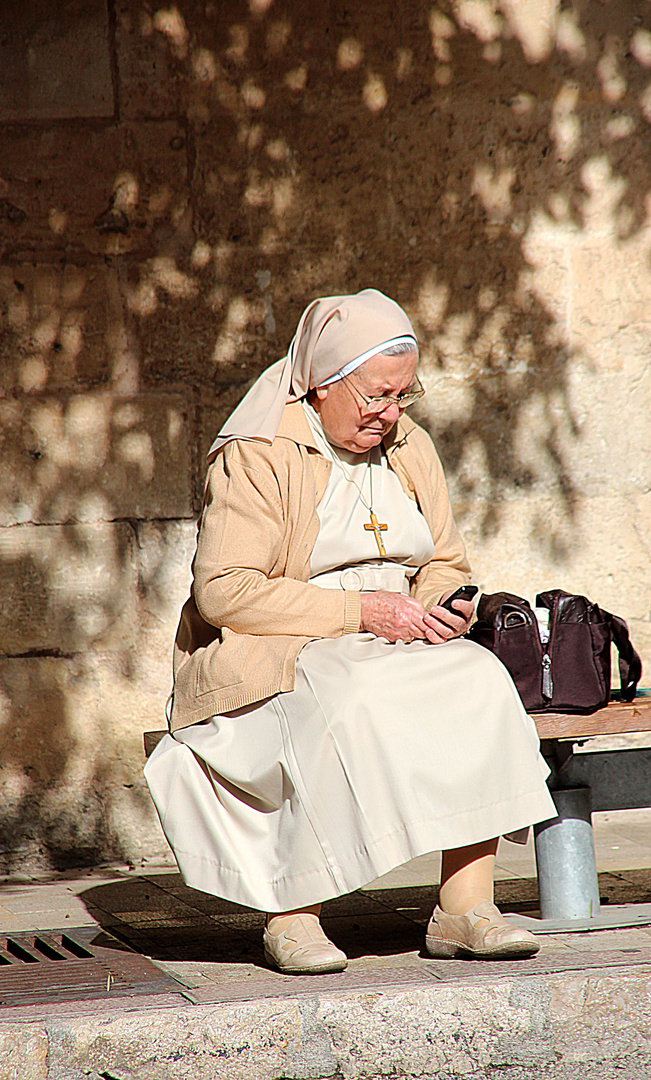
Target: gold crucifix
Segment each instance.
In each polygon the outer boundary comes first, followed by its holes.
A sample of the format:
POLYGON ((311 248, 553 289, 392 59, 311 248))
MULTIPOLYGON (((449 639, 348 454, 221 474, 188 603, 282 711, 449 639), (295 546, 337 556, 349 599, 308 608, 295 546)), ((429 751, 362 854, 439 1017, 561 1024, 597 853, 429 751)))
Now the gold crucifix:
POLYGON ((386 551, 379 532, 388 530, 388 525, 386 524, 379 523, 375 514, 371 509, 370 511, 370 523, 365 523, 363 528, 367 531, 373 531, 378 547, 380 555, 384 557, 386 556, 386 551))

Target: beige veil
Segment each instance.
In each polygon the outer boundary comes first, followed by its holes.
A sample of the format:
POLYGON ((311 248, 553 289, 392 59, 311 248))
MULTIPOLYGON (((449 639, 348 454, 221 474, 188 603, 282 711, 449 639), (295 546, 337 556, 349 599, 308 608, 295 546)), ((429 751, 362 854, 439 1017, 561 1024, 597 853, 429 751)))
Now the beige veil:
POLYGON ((226 443, 234 439, 259 440, 271 444, 277 432, 285 404, 301 399, 311 389, 324 383, 343 368, 353 370, 356 357, 361 362, 373 355, 376 348, 407 338, 417 339, 410 321, 398 304, 377 290, 367 289, 356 294, 319 298, 312 302, 304 311, 286 357, 273 364, 259 377, 227 420, 211 447, 208 456, 210 461, 226 443))

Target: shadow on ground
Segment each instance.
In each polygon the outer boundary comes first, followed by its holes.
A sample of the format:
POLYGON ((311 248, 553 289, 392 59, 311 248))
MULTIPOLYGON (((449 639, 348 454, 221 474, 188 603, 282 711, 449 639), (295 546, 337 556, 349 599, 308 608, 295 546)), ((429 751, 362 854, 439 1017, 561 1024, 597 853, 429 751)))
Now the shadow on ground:
MULTIPOLYGON (((190 888, 183 883, 180 874, 159 874, 96 886, 85 891, 81 896, 90 914, 107 933, 135 949, 155 959, 235 964, 264 962, 260 943, 264 918, 261 913, 190 888)), ((421 950, 425 926, 438 896, 438 886, 424 886, 358 891, 325 903, 321 917, 329 933, 352 959, 368 955, 388 956, 421 950)), ((534 880, 498 884, 498 900, 519 911, 536 910, 537 886, 534 880)))

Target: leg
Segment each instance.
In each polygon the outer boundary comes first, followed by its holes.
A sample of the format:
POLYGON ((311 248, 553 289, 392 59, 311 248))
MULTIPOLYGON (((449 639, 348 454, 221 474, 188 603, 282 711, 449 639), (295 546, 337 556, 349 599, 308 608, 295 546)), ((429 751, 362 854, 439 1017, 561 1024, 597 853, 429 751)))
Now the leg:
POLYGON ((319 921, 321 907, 319 903, 287 912, 267 915, 263 938, 265 957, 271 965, 288 974, 316 974, 342 971, 347 965, 347 957, 325 935, 319 921))
POLYGON ((440 906, 447 914, 462 915, 476 904, 485 900, 493 902, 493 879, 495 859, 498 843, 498 838, 466 847, 443 851, 440 896, 440 906))
POLYGON ((291 919, 298 915, 311 914, 319 918, 322 904, 318 903, 304 908, 278 913, 267 913, 265 925, 271 934, 279 934, 291 919))
POLYGON ((498 840, 494 839, 466 847, 445 851, 443 855, 440 906, 435 909, 427 929, 426 943, 429 953, 438 958, 452 958, 466 955, 491 959, 529 956, 538 951, 539 945, 529 932, 513 926, 503 917, 493 902, 493 873, 498 840))

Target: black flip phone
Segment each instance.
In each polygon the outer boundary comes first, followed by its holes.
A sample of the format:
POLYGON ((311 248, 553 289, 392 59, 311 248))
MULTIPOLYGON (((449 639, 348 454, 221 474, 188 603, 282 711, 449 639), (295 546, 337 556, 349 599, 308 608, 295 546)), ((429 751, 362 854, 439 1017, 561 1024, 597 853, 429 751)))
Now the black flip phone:
POLYGON ((470 600, 475 596, 478 591, 478 587, 473 585, 463 585, 444 601, 439 605, 455 614, 461 614, 452 607, 453 600, 470 600))

